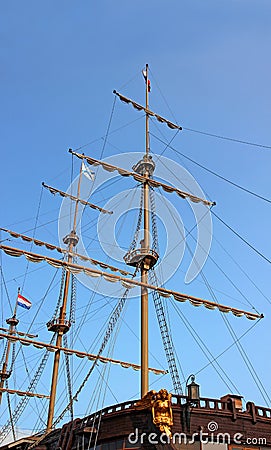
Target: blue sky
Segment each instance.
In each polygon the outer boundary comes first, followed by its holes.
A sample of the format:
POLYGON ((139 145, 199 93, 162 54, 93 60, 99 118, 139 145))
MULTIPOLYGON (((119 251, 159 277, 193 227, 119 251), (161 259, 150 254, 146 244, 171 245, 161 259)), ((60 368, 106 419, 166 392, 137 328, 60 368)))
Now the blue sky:
MULTIPOLYGON (((271 7, 269 0, 247 1, 174 1, 100 2, 60 0, 56 2, 19 1, 1 2, 0 75, 1 103, 1 226, 24 232, 33 228, 43 180, 66 191, 71 178, 71 159, 66 150, 97 140, 94 144, 83 148, 86 154, 99 158, 114 99, 111 90, 116 89, 139 102, 144 102, 144 87, 141 70, 146 62, 150 64, 152 88, 150 99, 153 110, 188 128, 270 145, 270 75, 271 65, 269 56, 271 39, 270 21, 271 7), (167 98, 165 104, 160 92, 167 98)), ((172 144, 178 150, 227 178, 270 199, 270 150, 216 139, 185 131, 178 135, 172 144)), ((208 197, 218 202, 215 212, 269 258, 270 252, 270 205, 233 188, 184 160, 176 159, 176 154, 168 148, 164 155, 184 165, 200 184, 208 197)), ((214 240, 211 254, 257 309, 267 316, 245 339, 244 345, 269 394, 271 390, 265 344, 270 336, 269 304, 220 251, 214 240)), ((235 238, 214 220, 214 235, 269 298, 270 266, 235 238)), ((231 343, 227 330, 221 332, 222 320, 185 305, 184 311, 188 319, 201 334, 215 355, 231 343), (218 333, 222 339, 212 339, 218 333)), ((144 147, 144 119, 110 136, 104 150, 105 157, 124 152, 142 151, 144 147)), ((187 376, 204 365, 205 360, 173 311, 172 325, 174 338, 183 344, 178 349, 187 376)), ((262 405, 263 400, 236 352, 231 351, 224 361, 225 367, 234 366, 234 381, 247 399, 262 405)), ((36 237, 57 243, 57 224, 42 227, 42 223, 56 217, 61 203, 44 192, 41 205, 44 216, 39 218, 36 237)), ((183 279, 190 261, 186 253, 179 277, 172 278, 173 288, 208 298, 209 294, 201 280, 185 287, 183 279)), ((209 368, 200 374, 198 380, 202 385, 203 395, 215 397, 224 394, 227 389, 209 368)), ((212 286, 234 298, 238 297, 225 280, 208 261, 205 267, 207 278, 212 286)), ((117 101, 111 125, 113 130, 138 117, 138 113, 117 101)), ((10 295, 14 297, 18 284, 14 279, 26 269, 15 266, 5 259, 3 265, 10 295)), ((110 380, 120 400, 136 394, 138 382, 135 375, 121 395, 117 378, 110 380)), ((31 276, 24 286, 34 303, 41 293, 39 284, 31 276)), ((188 208, 183 207, 182 218, 188 229, 193 226, 193 218, 188 208)), ((124 343, 125 338, 120 334, 123 349, 114 356, 131 359, 130 350, 124 343)), ((234 319, 233 325, 238 336, 251 325, 234 319)), ((161 153, 165 147, 152 137, 151 148, 154 153, 161 153)), ((9 313, 2 289, 2 318, 9 313)), ((161 355, 156 340, 152 352, 161 355)), ((133 319, 136 310, 134 305, 127 317, 133 319)), ((218 298, 224 303, 231 303, 231 297, 218 298)), ((24 314, 21 323, 27 325, 29 318, 24 314)), ((243 299, 238 298, 234 306, 241 307, 243 299)), ((152 123, 152 133, 162 138, 152 123)), ((162 128, 168 140, 173 136, 162 128)), ((78 169, 78 161, 74 161, 74 170, 78 169)), ((102 203, 103 196, 94 198, 102 203)), ((45 310, 44 321, 49 319, 45 310)), ((134 331, 139 334, 136 322, 134 331)))

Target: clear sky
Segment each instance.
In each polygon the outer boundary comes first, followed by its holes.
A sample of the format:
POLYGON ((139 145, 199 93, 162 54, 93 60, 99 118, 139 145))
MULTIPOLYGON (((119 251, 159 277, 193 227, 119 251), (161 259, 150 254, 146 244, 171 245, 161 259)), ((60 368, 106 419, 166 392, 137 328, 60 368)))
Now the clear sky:
MULTIPOLYGON (((144 102, 144 86, 141 69, 149 62, 152 87, 150 99, 152 109, 185 127, 271 146, 270 111, 271 96, 270 83, 271 5, 269 0, 239 0, 127 1, 48 0, 44 2, 34 0, 17 1, 1 2, 0 32, 1 146, 1 226, 24 232, 34 227, 43 180, 66 191, 71 179, 71 158, 66 151, 94 141, 83 150, 95 158, 100 157, 114 99, 112 91, 116 89, 139 102, 144 102)), ((218 245, 223 245, 269 299, 270 295, 270 264, 259 257, 214 219, 214 239, 211 255, 258 311, 264 312, 266 317, 249 332, 242 342, 267 392, 271 397, 270 372, 267 343, 270 338, 270 304, 244 276, 218 245)), ((271 198, 270 176, 271 150, 213 138, 184 130, 172 143, 174 148, 228 179, 267 198, 271 198)), ((183 165, 195 178, 208 197, 217 202, 215 212, 267 257, 270 257, 270 204, 247 194, 218 179, 178 156, 152 136, 150 146, 153 153, 161 153, 183 165)), ((218 313, 193 308, 186 305, 181 309, 215 356, 224 350, 233 340, 218 313)), ((207 361, 172 307, 172 331, 185 376, 200 370, 207 361)), ((231 350, 219 361, 247 400, 254 400, 258 405, 266 403, 237 351, 231 350)), ((144 120, 111 135, 103 151, 103 157, 125 152, 141 152, 144 148, 144 120)), ((204 269, 209 282, 221 302, 250 310, 250 306, 208 260, 204 269)), ((36 237, 57 243, 57 223, 42 227, 59 214, 60 200, 44 192, 43 197, 36 237)), ((186 287, 183 278, 191 260, 186 251, 180 273, 166 286, 210 299, 210 293, 200 278, 186 287)), ((197 377, 204 396, 219 397, 229 390, 210 366, 197 377)), ((116 101, 110 130, 114 130, 139 117, 140 113, 116 101)), ((23 269, 4 257, 3 268, 10 297, 14 298, 23 269)), ((125 384, 112 376, 110 382, 117 399, 124 401, 138 392, 137 374, 125 384)), ((25 282, 25 292, 37 307, 43 291, 39 291, 41 278, 37 281, 31 279, 25 282)), ((114 351, 114 357, 134 359, 123 335, 119 334, 120 351, 114 351)), ((252 325, 244 319, 233 319, 231 323, 238 337, 252 325)), ((184 206, 181 217, 186 228, 193 228, 193 216, 184 206)), ((10 313, 2 284, 2 300, 1 321, 10 313)), ((160 357, 157 329, 151 350, 160 357)), ((160 135, 153 123, 151 132, 161 139, 170 140, 173 134, 160 135)), ((50 316, 46 307, 39 321, 40 330, 50 316)), ((29 325, 29 317, 23 312, 21 327, 29 325)), ((134 304, 126 318, 132 320, 137 310, 134 304)), ((94 198, 102 205, 107 196, 94 198)), ((90 249, 93 257, 98 250, 97 245, 90 249)), ((106 403, 114 403, 115 399, 109 395, 106 403)), ((41 331, 41 338, 49 339, 47 334, 41 331)), ((74 175, 79 166, 74 160, 74 175)), ((133 332, 138 335, 138 322, 133 332)), ((83 414, 85 410, 79 408, 77 414, 83 414)), ((46 382, 40 389, 46 392, 46 382)), ((31 427, 26 421, 21 427, 31 427)), ((169 381, 160 381, 170 387, 169 381)), ((95 217, 90 212, 89 221, 95 217)))

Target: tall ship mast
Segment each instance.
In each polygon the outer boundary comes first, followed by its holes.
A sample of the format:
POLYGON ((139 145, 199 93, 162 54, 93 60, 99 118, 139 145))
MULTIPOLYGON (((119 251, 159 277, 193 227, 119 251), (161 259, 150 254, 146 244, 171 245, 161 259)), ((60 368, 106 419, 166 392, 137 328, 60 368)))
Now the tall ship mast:
MULTIPOLYGON (((142 71, 145 83, 145 106, 114 90, 114 97, 144 113, 145 121, 145 152, 128 170, 115 164, 110 160, 97 159, 76 150, 68 149, 73 160, 80 159, 80 170, 77 180, 67 192, 42 182, 43 189, 64 198, 60 218, 68 215, 69 219, 60 230, 62 241, 59 246, 7 228, 1 228, 2 236, 0 250, 10 257, 24 258, 29 262, 46 264, 62 273, 54 312, 46 323, 47 329, 52 335, 51 341, 40 339, 39 335, 19 330, 18 305, 28 310, 33 306, 24 291, 19 286, 12 317, 6 320, 8 328, 1 328, 0 336, 4 344, 0 375, 0 403, 6 395, 6 407, 9 417, 0 430, 1 448, 64 450, 94 449, 157 448, 161 446, 182 449, 193 446, 193 450, 203 449, 205 445, 213 445, 221 449, 266 448, 271 447, 271 405, 262 408, 247 400, 245 407, 240 392, 228 393, 217 399, 201 397, 200 387, 194 374, 184 377, 180 367, 168 319, 167 301, 179 304, 188 303, 195 307, 205 307, 208 315, 214 309, 223 315, 230 314, 241 320, 261 321, 265 316, 254 308, 235 307, 218 300, 214 295, 209 299, 182 292, 160 281, 161 263, 164 257, 159 254, 158 218, 155 191, 176 195, 180 201, 187 200, 195 209, 198 204, 203 208, 200 221, 204 219, 215 205, 215 201, 207 200, 200 189, 181 189, 172 183, 166 184, 156 172, 157 165, 161 162, 162 154, 155 158, 150 145, 150 121, 157 121, 180 133, 182 127, 151 110, 149 103, 150 83, 148 63, 142 71), (136 183, 139 193, 139 205, 132 231, 132 241, 126 251, 122 252, 123 260, 119 266, 86 253, 81 237, 82 213, 89 209, 98 218, 102 234, 106 222, 112 217, 116 227, 114 204, 110 198, 101 206, 89 200, 98 171, 117 174, 118 178, 136 183), (89 386, 96 370, 98 382, 108 384, 99 368, 101 364, 135 370, 140 373, 140 394, 137 398, 99 409, 83 417, 75 412, 77 402, 84 396, 89 396, 89 386), (111 290, 114 305, 106 322, 97 334, 96 351, 91 351, 83 340, 81 349, 74 348, 75 335, 81 331, 75 325, 76 279, 90 286, 94 294, 104 295, 104 285, 121 286, 121 295, 111 290), (140 364, 134 359, 128 348, 129 360, 114 357, 113 349, 127 303, 139 295, 140 299, 140 364), (24 360, 24 346, 43 351, 43 355, 37 362, 36 372, 32 374, 27 368, 28 386, 25 390, 9 388, 20 351, 24 360), (150 316, 148 311, 152 297, 165 354, 166 368, 155 367, 149 362, 150 344, 154 334, 149 331, 150 316), (32 399, 36 402, 42 399, 41 424, 37 432, 19 438, 16 429, 17 423, 32 399), (159 390, 154 390, 149 378, 150 374, 159 377, 169 376, 171 380, 171 390, 159 382, 159 390), (80 366, 73 368, 72 357, 89 362, 79 384, 77 380, 80 366), (65 369, 66 375, 66 396, 62 399, 60 383, 65 369), (53 357, 52 366, 46 369, 45 383, 40 383, 42 374, 48 362, 50 353, 53 357), (28 249, 13 245, 14 239, 31 245, 28 249), (11 395, 22 399, 12 404, 11 395), (103 283, 101 288, 97 283, 93 289, 94 280, 103 283), (43 387, 44 392, 37 392, 37 387, 43 387), (35 251, 36 246, 45 251, 35 251), (67 337, 72 334, 69 344, 67 337)), ((169 215, 175 224, 174 210, 169 207, 169 215)), ((201 272, 200 262, 196 259, 195 272, 201 272)), ((101 397, 101 390, 92 394, 94 400, 101 397)), ((191 371, 195 369, 195 362, 191 360, 191 371)), ((89 300, 89 307, 93 307, 93 300, 89 300)), ((229 379, 228 374, 224 372, 224 378, 229 379)), ((177 233, 170 229, 168 233, 177 233)))

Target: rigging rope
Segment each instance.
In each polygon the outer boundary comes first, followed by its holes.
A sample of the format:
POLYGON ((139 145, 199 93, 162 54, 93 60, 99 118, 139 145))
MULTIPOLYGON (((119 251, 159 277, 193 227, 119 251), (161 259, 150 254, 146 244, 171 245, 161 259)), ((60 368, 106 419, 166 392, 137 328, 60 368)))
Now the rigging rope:
POLYGON ((136 248, 139 236, 139 233, 141 228, 143 212, 143 198, 144 194, 143 189, 143 184, 141 187, 141 194, 140 199, 139 212, 138 219, 135 232, 134 237, 129 248, 129 252, 135 250, 136 248))
POLYGON ((12 373, 15 361, 16 356, 15 351, 15 347, 16 343, 14 342, 12 345, 12 355, 10 369, 10 373, 12 373))
MULTIPOLYGON (((108 134, 111 135, 127 127, 136 122, 145 118, 145 114, 141 116, 136 118, 121 126, 113 130, 108 134)), ((75 151, 81 150, 82 149, 101 140, 105 140, 105 136, 102 136, 86 143, 76 148, 75 147, 75 151)))
MULTIPOLYGON (((159 326, 165 351, 170 373, 172 380, 174 392, 179 395, 183 395, 183 391, 175 359, 173 343, 171 334, 169 332, 165 311, 162 299, 157 291, 152 291, 152 294, 159 326)), ((158 281, 154 269, 152 269, 149 271, 151 283, 154 285, 158 285, 158 281)))
MULTIPOLYGON (((269 398, 267 393, 258 376, 250 362, 250 360, 248 364, 248 358, 243 348, 240 343, 238 343, 238 341, 236 345, 247 367, 262 395, 262 391, 259 385, 261 385, 263 390, 267 395, 267 398, 269 398), (245 357, 242 353, 242 350, 245 354, 245 357), (251 366, 249 369, 249 365, 251 366), (254 374, 252 372, 253 370, 254 374)), ((217 300, 213 290, 204 275, 203 271, 202 269, 200 273, 203 278, 203 280, 207 287, 215 302, 217 302, 217 300)), ((227 321, 226 325, 227 325, 229 330, 231 334, 231 335, 235 337, 235 341, 237 341, 237 338, 235 332, 227 321), (231 328, 231 332, 229 328, 229 326, 231 328)), ((218 363, 216 360, 216 364, 218 364, 220 368, 227 377, 229 379, 225 372, 222 368, 218 363)), ((189 251, 192 256, 193 254, 188 244, 186 242, 189 251)), ((206 348, 210 354, 212 354, 211 353, 208 348, 206 348)), ((222 316, 224 321, 225 321, 223 314, 222 316)), ((197 264, 197 261, 194 262, 197 264)), ((204 354, 206 355, 205 351, 204 354)))
MULTIPOLYGON (((47 362, 50 353, 47 349, 42 359, 34 376, 27 389, 28 392, 33 392, 41 376, 47 362)), ((12 416, 14 425, 16 424, 28 403, 31 397, 24 396, 20 401, 14 411, 12 416)), ((6 424, 1 428, 0 433, 0 443, 2 443, 10 431, 10 428, 12 424, 11 420, 8 420, 6 424)), ((52 344, 55 338, 55 332, 50 341, 50 344, 52 344)))
MULTIPOLYGON (((171 148, 171 145, 170 145, 177 136, 180 130, 178 129, 168 143, 165 143, 165 147, 161 153, 161 154, 158 155, 157 160, 158 162, 159 160, 165 152, 167 148, 171 148)), ((151 118, 152 123, 154 123, 154 122, 151 118)), ((153 136, 153 134, 151 133, 149 134, 153 136)), ((156 125, 157 127, 157 124, 156 125)))
MULTIPOLYGON (((246 302, 248 304, 249 304, 254 311, 257 311, 255 307, 250 301, 244 294, 240 288, 235 284, 230 276, 226 274, 226 273, 218 264, 213 257, 209 254, 208 257, 213 263, 217 268, 224 276, 227 280, 234 288, 243 298, 246 302)), ((195 239, 192 235, 192 237, 194 240, 195 242, 195 239)))
MULTIPOLYGON (((258 375, 251 362, 245 350, 240 342, 238 341, 237 336, 234 330, 227 317, 222 314, 222 318, 234 342, 236 342, 236 346, 247 368, 260 392, 265 403, 268 406, 266 399, 266 397, 271 404, 271 399, 266 390, 258 375)), ((217 299, 213 290, 203 272, 201 269, 201 274, 205 281, 207 287, 213 299, 217 302, 217 299)))
POLYGON ((195 375, 199 374, 201 372, 210 365, 217 360, 222 356, 230 349, 234 346, 236 345, 237 341, 239 341, 245 336, 259 323, 261 319, 259 319, 253 323, 251 327, 247 330, 233 342, 215 357, 214 357, 213 361, 208 363, 200 369, 195 372, 195 375))
MULTIPOLYGON (((23 359, 26 372, 29 382, 31 382, 31 377, 29 372, 27 362, 26 364, 26 359, 24 353, 23 347, 21 347, 21 350, 23 359)), ((33 399, 35 403, 35 407, 36 407, 35 411, 38 415, 40 421, 45 425, 45 423, 39 410, 37 399, 35 396, 33 399)))
MULTIPOLYGON (((235 342, 240 354, 248 369, 263 398, 266 403, 266 397, 269 399, 269 403, 271 400, 268 395, 268 394, 261 381, 249 359, 242 345, 238 340, 235 332, 227 319, 223 314, 222 317, 231 335, 235 342), (264 394, 267 395, 265 398, 264 394)), ((208 282, 202 269, 200 273, 202 277, 204 282, 215 302, 217 303, 217 299, 214 292, 212 288, 208 282)), ((189 251, 192 256, 194 256, 188 244, 186 243, 189 251)), ((194 262, 197 264, 197 261, 194 262)), ((245 299, 246 297, 243 295, 245 299)))
MULTIPOLYGON (((70 323, 74 324, 75 322, 75 316, 76 302, 77 284, 77 279, 75 275, 73 274, 72 273, 71 280, 71 291, 70 310, 70 314, 69 319, 70 323)), ((75 257, 74 262, 76 262, 76 258, 75 257)))
MULTIPOLYGON (((111 365, 107 366, 104 366, 102 373, 103 371, 103 373, 100 379, 100 387, 98 391, 97 405, 96 410, 99 408, 100 396, 101 398, 102 390, 102 386, 104 382, 104 386, 105 385, 100 408, 100 412, 96 414, 95 412, 94 424, 96 419, 96 418, 98 414, 98 422, 97 427, 95 423, 95 429, 97 429, 97 431, 95 435, 95 439, 93 448, 94 450, 96 449, 100 428, 102 416, 102 411, 104 406, 106 393, 106 389, 108 386, 109 377, 111 368, 111 365), (106 373, 107 371, 107 375, 106 377, 106 373)), ((117 336, 120 326, 119 322, 115 331, 115 334, 114 339, 111 340, 111 344, 107 352, 107 357, 111 357, 112 356, 117 336)), ((87 450, 91 449, 90 448, 92 438, 93 430, 90 436, 87 449, 87 450)))
POLYGON ((109 133, 110 128, 112 120, 115 107, 116 101, 116 97, 115 95, 114 99, 109 121, 105 136, 104 140, 103 145, 100 156, 100 159, 102 159, 105 147, 109 133))
MULTIPOLYGON (((271 146, 257 143, 230 137, 207 132, 200 130, 190 128, 182 126, 183 130, 184 130, 216 138, 224 140, 232 141, 234 142, 252 146, 263 148, 271 149, 271 146)), ((168 108, 174 119, 177 124, 178 122, 166 99, 161 90, 157 81, 154 76, 153 72, 150 70, 151 75, 160 93, 160 94, 168 108)))
MULTIPOLYGON (((237 336, 234 330, 227 317, 223 314, 221 314, 223 320, 234 342, 236 342, 236 346, 246 366, 261 394, 265 403, 268 405, 266 401, 266 397, 269 401, 271 404, 271 399, 268 394, 264 386, 254 368, 248 356, 241 343, 238 341, 237 336)), ((200 274, 203 279, 206 286, 210 294, 215 302, 218 303, 218 301, 215 294, 204 273, 203 269, 201 269, 200 274)), ((191 251, 190 246, 186 243, 188 250, 193 257, 193 252, 191 251)), ((198 263, 195 259, 195 263, 198 267, 198 263)))
POLYGON ((271 301, 264 293, 256 284, 254 281, 243 268, 233 257, 231 253, 226 250, 226 249, 218 239, 217 240, 213 234, 212 239, 216 241, 216 242, 239 269, 246 277, 257 290, 268 302, 269 303, 271 304, 271 301))
MULTIPOLYGON (((37 214, 36 215, 34 227, 33 232, 33 238, 35 237, 37 225, 39 217, 40 209, 42 200, 43 188, 43 186, 41 189, 40 196, 38 204, 37 214)), ((26 275, 27 277, 30 262, 28 260, 26 267, 25 275, 22 284, 22 288, 21 290, 23 291, 26 279, 26 275)), ((33 247, 33 243, 31 243, 30 250, 31 251, 33 247)))
POLYGON ((7 349, 8 341, 6 341, 2 355, 1 362, 0 361, 0 365, 2 368, 5 358, 6 351, 7 349))
POLYGON ((175 148, 170 145, 170 143, 168 144, 164 141, 155 135, 151 133, 150 133, 153 137, 159 141, 164 144, 169 148, 174 151, 177 155, 181 156, 211 174, 233 186, 262 200, 266 202, 271 203, 271 200, 246 188, 232 181, 221 175, 201 164, 196 161, 190 157, 182 153, 175 148))
POLYGON ((157 229, 156 214, 155 195, 154 188, 150 186, 150 199, 151 213, 152 233, 152 246, 153 250, 157 251, 158 254, 159 252, 158 233, 157 229))
MULTIPOLYGON (((253 310, 257 311, 255 307, 244 294, 236 285, 232 280, 218 264, 210 254, 209 253, 208 257, 229 282, 237 291, 252 308, 253 310)), ((200 222, 199 221, 197 225, 196 223, 189 232, 184 226, 186 234, 186 238, 190 235, 195 242, 197 242, 195 238, 192 233, 193 229, 194 230, 200 222)), ((178 224, 174 216, 172 216, 172 217, 177 228, 181 234, 182 234, 182 230, 180 229, 178 224)), ((164 203, 170 214, 170 210, 168 205, 165 201, 163 196, 161 195, 162 200, 164 203)), ((185 241, 185 236, 182 235, 182 238, 181 242, 185 241)), ((205 217, 208 212, 209 214, 209 209, 206 214, 202 217, 200 221, 205 217)), ((198 243, 199 247, 203 248, 202 247, 199 241, 198 243)), ((174 249, 174 248, 167 254, 169 255, 174 249)))
MULTIPOLYGON (((229 282, 244 299, 255 311, 257 311, 255 307, 248 299, 244 294, 233 281, 218 264, 210 254, 209 253, 208 257, 218 269, 225 277, 229 282)), ((190 231, 188 231, 185 226, 186 237, 191 236, 195 242, 197 242, 195 238, 192 234, 192 231, 197 227, 200 222, 198 222, 198 223, 194 225, 190 231)), ((183 231, 181 230, 180 230, 178 225, 174 218, 175 217, 173 217, 175 224, 181 233, 183 231)), ((200 219, 202 220, 209 212, 208 210, 207 213, 200 219)), ((166 202, 164 202, 166 206, 169 210, 168 206, 166 202)), ((202 249, 202 247, 199 241, 198 244, 202 249)), ((185 239, 184 235, 183 238, 181 242, 185 240, 185 239)), ((254 284, 256 283, 253 283, 258 290, 260 289, 254 284)), ((264 294, 260 291, 265 298, 264 294)), ((164 200, 162 196, 163 202, 164 200)), ((171 253, 170 251, 169 254, 171 253)))
MULTIPOLYGON (((55 273, 42 299, 39 303, 39 307, 38 307, 26 332, 27 333, 31 332, 32 326, 35 322, 37 316, 40 310, 41 309, 46 298, 51 289, 53 289, 52 285, 55 279, 58 272, 58 269, 56 269, 55 273)), ((15 362, 22 348, 22 346, 20 346, 20 347, 18 350, 16 355, 15 356, 15 362)), ((53 342, 53 339, 52 341, 49 342, 53 342)), ((54 339, 54 336, 53 337, 54 339)))
POLYGON ((193 129, 187 127, 183 127, 183 131, 184 130, 200 134, 216 138, 224 140, 232 141, 238 143, 244 144, 246 145, 258 147, 262 148, 271 149, 271 146, 263 144, 261 144, 249 141, 238 139, 230 137, 219 135, 199 130, 193 129))
POLYGON ((59 313, 60 306, 62 301, 63 291, 64 287, 65 277, 66 272, 64 268, 62 268, 61 282, 60 287, 59 295, 57 303, 55 309, 54 313, 51 320, 54 321, 57 317, 59 313))
MULTIPOLYGON (((73 197, 73 185, 74 161, 74 155, 72 155, 71 167, 71 171, 70 184, 71 192, 70 192, 73 197)), ((72 224, 73 216, 72 212, 73 208, 73 203, 71 200, 70 205, 70 214, 69 212, 70 217, 70 221, 69 225, 70 231, 72 228, 72 224)), ((42 186, 43 188, 43 185, 42 186)))
MULTIPOLYGON (((121 231, 124 225, 124 223, 127 217, 127 214, 123 214, 123 215, 120 221, 121 223, 120 227, 117 234, 117 237, 119 237, 121 231)), ((136 194, 136 191, 138 186, 135 186, 133 189, 133 193, 128 206, 127 211, 129 211, 132 204, 134 198, 136 194)), ((125 195, 125 196, 119 199, 115 204, 116 206, 122 202, 131 194, 131 191, 128 191, 125 195)), ((101 239, 97 239, 93 237, 90 240, 89 244, 85 247, 87 251, 89 247, 93 241, 96 241, 100 243, 100 244, 104 242, 100 240, 101 239)), ((115 244, 109 244, 112 245, 114 247, 119 248, 119 246, 115 244)), ((108 242, 105 242, 107 244, 108 246, 108 242)), ((113 204, 112 207, 114 207, 113 204)))
POLYGON ((9 295, 6 284, 3 271, 1 266, 0 268, 2 281, 1 285, 3 283, 6 294, 10 308, 12 314, 13 312, 13 310, 9 295))
MULTIPOLYGON (((7 401, 9 414, 11 426, 11 428, 14 442, 16 440, 16 436, 14 424, 11 405, 10 399, 10 395, 8 391, 7 394, 7 401)), ((7 379, 5 383, 6 389, 8 389, 8 381, 7 379)))
POLYGON ((153 79, 156 86, 167 107, 173 118, 176 123, 178 124, 178 121, 172 110, 169 105, 156 79, 155 78, 154 74, 149 67, 149 70, 151 74, 151 78, 153 79))
MULTIPOLYGON (((78 397, 88 380, 89 376, 90 376, 99 360, 98 358, 102 353, 108 342, 110 338, 114 328, 118 320, 128 297, 129 289, 127 288, 116 306, 111 314, 105 335, 103 341, 97 354, 97 356, 85 377, 72 399, 74 401, 76 401, 78 397)), ((54 422, 54 427, 61 421, 65 414, 70 408, 70 402, 54 422)), ((137 266, 133 275, 133 279, 135 277, 138 270, 137 266)))
POLYGON ((236 231, 222 219, 212 210, 211 209, 212 214, 225 226, 231 231, 241 240, 248 246, 256 253, 262 258, 266 261, 271 264, 271 260, 264 255, 251 244, 236 231))
MULTIPOLYGON (((69 360, 69 356, 66 352, 65 355, 65 362, 67 379, 68 391, 69 402, 70 408, 69 407, 70 413, 70 420, 73 421, 74 419, 73 404, 72 387, 70 369, 69 360)), ((67 336, 66 333, 63 337, 63 339, 64 347, 68 348, 68 343, 67 336)))
POLYGON ((169 299, 178 316, 179 316, 182 321, 184 325, 191 335, 211 365, 216 372, 219 377, 229 390, 232 391, 232 387, 238 394, 242 395, 241 394, 237 386, 233 382, 221 365, 217 360, 208 347, 204 342, 196 330, 192 325, 190 321, 187 320, 185 316, 181 311, 177 304, 171 299, 169 299), (216 368, 215 364, 218 366, 216 368))
MULTIPOLYGON (((76 334, 75 338, 77 338, 79 331, 79 330, 81 327, 82 322, 86 314, 85 313, 82 317, 82 319, 78 327, 77 328, 76 334)), ((123 225, 124 225, 124 216, 123 219, 122 224, 121 226, 119 230, 118 229, 117 238, 119 234, 123 225)), ((89 301, 86 307, 86 310, 89 309, 90 305, 90 303, 89 301)), ((97 288, 98 286, 101 282, 101 280, 98 280, 97 283, 97 288)), ((93 298, 95 294, 95 290, 92 295, 92 299, 93 298)), ((135 191, 134 194, 132 195, 135 195, 135 191)), ((91 374, 87 375, 90 376, 90 375, 91 374)), ((98 335, 97 338, 98 340, 98 335)), ((66 410, 64 413, 65 414, 66 410)))

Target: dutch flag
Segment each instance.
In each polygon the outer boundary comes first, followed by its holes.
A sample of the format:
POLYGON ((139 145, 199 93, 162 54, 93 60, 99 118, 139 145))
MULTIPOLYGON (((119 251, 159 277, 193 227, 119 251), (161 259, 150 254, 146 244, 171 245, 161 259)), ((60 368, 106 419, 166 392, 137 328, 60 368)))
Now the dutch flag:
POLYGON ((31 308, 32 304, 31 302, 20 294, 18 294, 17 300, 17 304, 22 307, 28 310, 31 308))

